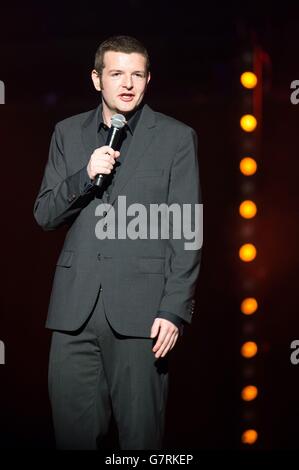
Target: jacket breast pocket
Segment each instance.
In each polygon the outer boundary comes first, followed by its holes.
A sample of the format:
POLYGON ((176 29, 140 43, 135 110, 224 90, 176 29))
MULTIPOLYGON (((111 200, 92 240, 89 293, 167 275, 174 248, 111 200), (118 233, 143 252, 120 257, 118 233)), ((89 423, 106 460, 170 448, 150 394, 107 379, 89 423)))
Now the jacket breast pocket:
POLYGON ((159 177, 163 176, 164 170, 162 169, 145 169, 141 170, 141 169, 136 171, 135 176, 136 178, 155 177, 159 177))
POLYGON ((74 251, 68 250, 63 250, 60 255, 56 264, 56 266, 58 266, 68 268, 72 266, 74 251))
POLYGON ((164 169, 141 169, 136 171, 134 175, 133 182, 134 194, 136 202, 143 202, 157 203, 164 199, 167 192, 167 188, 165 182, 164 173, 164 169))
POLYGON ((138 271, 142 273, 151 274, 163 274, 164 270, 165 258, 139 258, 138 261, 138 271))

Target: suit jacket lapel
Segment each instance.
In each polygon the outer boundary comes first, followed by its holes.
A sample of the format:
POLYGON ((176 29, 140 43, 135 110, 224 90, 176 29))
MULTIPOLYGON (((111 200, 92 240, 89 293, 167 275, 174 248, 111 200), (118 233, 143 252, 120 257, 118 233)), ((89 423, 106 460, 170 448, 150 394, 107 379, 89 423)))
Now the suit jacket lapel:
POLYGON ((134 174, 135 169, 139 163, 143 155, 153 139, 155 125, 155 115, 152 109, 145 104, 136 127, 126 156, 115 183, 110 197, 109 204, 113 205, 116 199, 130 179, 134 174))
POLYGON ((98 146, 97 133, 97 116, 98 108, 96 108, 90 112, 90 114, 82 126, 82 138, 84 146, 86 153, 86 163, 88 163, 91 155, 98 146))

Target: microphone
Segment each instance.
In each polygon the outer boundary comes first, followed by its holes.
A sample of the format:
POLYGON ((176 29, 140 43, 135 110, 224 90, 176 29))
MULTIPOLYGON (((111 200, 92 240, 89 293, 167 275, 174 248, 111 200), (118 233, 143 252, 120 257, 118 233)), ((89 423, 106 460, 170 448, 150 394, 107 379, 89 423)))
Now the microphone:
MULTIPOLYGON (((122 132, 122 128, 126 125, 126 121, 125 117, 121 114, 116 114, 112 116, 111 121, 111 126, 109 130, 105 146, 106 145, 114 149, 119 141, 122 132)), ((98 174, 95 179, 95 186, 100 187, 102 186, 104 179, 105 176, 108 176, 105 174, 98 174)))

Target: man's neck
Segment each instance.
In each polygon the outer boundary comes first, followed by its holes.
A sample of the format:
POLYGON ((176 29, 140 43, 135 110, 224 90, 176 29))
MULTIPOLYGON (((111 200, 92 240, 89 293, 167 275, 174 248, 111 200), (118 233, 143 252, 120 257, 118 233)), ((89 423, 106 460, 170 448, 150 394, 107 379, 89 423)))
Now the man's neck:
POLYGON ((102 110, 102 114, 103 122, 109 127, 111 127, 111 119, 113 114, 109 111, 110 110, 105 109, 104 104, 102 110))
MULTIPOLYGON (((116 113, 111 113, 111 111, 104 105, 106 104, 102 102, 102 114, 103 122, 109 127, 111 127, 111 120, 112 116, 116 113)), ((139 109, 139 105, 137 108, 128 113, 120 113, 123 114, 125 116, 127 121, 128 121, 131 116, 139 109)), ((116 112, 117 114, 117 111, 116 112)))

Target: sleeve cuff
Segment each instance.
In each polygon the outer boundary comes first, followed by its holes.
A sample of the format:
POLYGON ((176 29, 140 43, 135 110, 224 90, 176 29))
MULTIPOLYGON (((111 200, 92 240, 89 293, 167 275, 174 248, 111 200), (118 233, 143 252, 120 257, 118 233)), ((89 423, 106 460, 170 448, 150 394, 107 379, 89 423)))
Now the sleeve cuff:
POLYGON ((86 167, 82 169, 80 176, 80 185, 82 192, 84 192, 85 193, 90 191, 94 186, 93 182, 89 177, 87 170, 87 167, 86 167))
POLYGON ((179 328, 183 323, 183 319, 178 316, 175 314, 168 312, 162 311, 158 311, 157 318, 162 318, 170 321, 174 324, 179 328))

